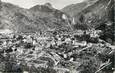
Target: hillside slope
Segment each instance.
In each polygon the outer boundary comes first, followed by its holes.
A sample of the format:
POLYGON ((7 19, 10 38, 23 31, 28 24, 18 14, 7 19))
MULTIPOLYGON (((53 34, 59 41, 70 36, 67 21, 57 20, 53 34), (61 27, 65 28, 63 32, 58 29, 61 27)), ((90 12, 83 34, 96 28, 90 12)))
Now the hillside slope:
POLYGON ((60 28, 60 29, 63 28, 63 27, 68 29, 67 22, 66 20, 62 18, 62 15, 65 14, 60 11, 55 9, 54 8, 50 9, 51 8, 46 5, 48 4, 44 5, 38 5, 34 7, 33 7, 30 9, 24 9, 17 6, 13 5, 9 3, 3 3, 2 1, 1 8, 2 6, 0 13, 0 29, 8 29, 14 32, 45 32, 50 30, 54 30, 60 28), (40 8, 43 10, 39 10, 39 6, 43 8, 40 8), (48 11, 52 10, 51 11, 53 12, 48 12, 48 11))
POLYGON ((86 0, 86 1, 79 4, 76 4, 72 6, 71 5, 66 7, 63 9, 61 10, 64 12, 70 15, 71 17, 73 26, 75 30, 78 29, 91 29, 93 28, 98 30, 102 30, 102 34, 100 38, 104 39, 105 40, 110 42, 114 41, 114 30, 113 32, 114 28, 114 1, 112 0, 93 0, 94 2, 89 3, 88 4, 87 1, 89 2, 92 0, 87 0, 86 0), (87 3, 86 6, 84 3, 87 3), (72 9, 73 10, 68 10, 68 9, 72 9), (83 6, 80 5, 84 4, 83 5, 83 6))
POLYGON ((113 2, 114 4, 113 0, 93 0, 93 2, 90 0, 86 0, 88 1, 85 1, 81 3, 76 4, 68 6, 62 9, 62 11, 68 14, 73 18, 75 19, 73 20, 77 23, 75 24, 93 24, 94 26, 93 25, 94 29, 97 25, 98 24, 99 24, 106 21, 113 21, 112 17, 113 19, 112 11, 113 13, 112 9, 113 11, 113 2))

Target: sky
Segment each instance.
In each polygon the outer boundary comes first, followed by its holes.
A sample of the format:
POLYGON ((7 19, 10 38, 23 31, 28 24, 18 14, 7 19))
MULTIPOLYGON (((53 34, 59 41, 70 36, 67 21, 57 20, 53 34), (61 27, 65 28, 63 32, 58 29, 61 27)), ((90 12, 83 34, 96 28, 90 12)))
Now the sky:
POLYGON ((32 7, 36 5, 40 5, 44 4, 48 2, 52 4, 54 8, 59 9, 61 9, 66 6, 72 4, 79 3, 85 0, 2 0, 3 2, 7 2, 11 3, 15 5, 17 5, 24 8, 28 8, 32 7))

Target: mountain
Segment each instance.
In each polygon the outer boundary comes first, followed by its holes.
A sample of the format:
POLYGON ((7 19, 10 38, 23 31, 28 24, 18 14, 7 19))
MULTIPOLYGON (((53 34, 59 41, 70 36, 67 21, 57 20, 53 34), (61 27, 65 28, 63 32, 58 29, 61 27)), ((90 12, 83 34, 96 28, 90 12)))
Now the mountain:
POLYGON ((86 24, 90 26, 89 27, 93 28, 91 27, 97 28, 98 26, 99 25, 103 22, 110 21, 114 20, 112 19, 113 17, 112 13, 113 7, 113 2, 114 4, 113 0, 87 0, 85 1, 84 2, 71 5, 68 6, 62 9, 62 11, 68 14, 72 17, 73 20, 74 18, 75 23, 78 24, 84 24, 82 25, 86 24))
POLYGON ((72 17, 79 13, 80 12, 84 9, 88 7, 90 5, 91 5, 96 2, 96 0, 92 0, 91 1, 87 0, 87 1, 80 2, 82 3, 72 4, 67 6, 60 10, 66 13, 72 17))
POLYGON ((72 17, 76 15, 74 14, 80 13, 78 12, 82 12, 80 11, 85 8, 87 4, 86 2, 81 2, 83 3, 72 4, 67 6, 62 9, 63 12, 65 12, 72 17))
POLYGON ((64 13, 56 9, 54 9, 50 3, 47 3, 43 5, 38 5, 33 7, 29 9, 27 9, 21 8, 15 5, 9 4, 11 3, 6 3, 2 2, 1 4, 0 19, 0 30, 8 29, 14 32, 46 32, 52 30, 60 29, 64 28, 64 30, 68 29, 69 28, 67 24, 68 24, 67 20, 63 19, 62 17, 63 15, 67 16, 64 13))
POLYGON ((71 16, 71 18, 74 29, 91 29, 93 28, 98 30, 102 30, 102 34, 101 34, 100 38, 104 39, 106 41, 113 42, 114 40, 114 30, 113 32, 114 28, 114 6, 115 8, 114 3, 114 1, 112 0, 92 0, 94 1, 90 0, 87 0, 81 3, 70 5, 62 9, 62 11, 66 13, 71 16))

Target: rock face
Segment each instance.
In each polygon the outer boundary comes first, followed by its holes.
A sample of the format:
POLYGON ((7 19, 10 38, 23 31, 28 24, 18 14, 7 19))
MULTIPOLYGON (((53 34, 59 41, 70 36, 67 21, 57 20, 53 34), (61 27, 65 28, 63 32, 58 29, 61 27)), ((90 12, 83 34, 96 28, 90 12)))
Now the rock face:
POLYGON ((57 29, 60 28, 60 29, 64 27, 64 28, 68 29, 67 22, 66 20, 62 19, 62 14, 64 14, 64 13, 60 11, 53 8, 51 4, 47 3, 44 5, 38 5, 33 7, 29 9, 24 9, 17 6, 13 5, 9 3, 3 3, 2 1, 2 8, 0 12, 0 20, 1 24, 0 25, 0 29, 8 29, 12 30, 16 32, 41 32, 39 31, 45 32, 53 29, 57 29))

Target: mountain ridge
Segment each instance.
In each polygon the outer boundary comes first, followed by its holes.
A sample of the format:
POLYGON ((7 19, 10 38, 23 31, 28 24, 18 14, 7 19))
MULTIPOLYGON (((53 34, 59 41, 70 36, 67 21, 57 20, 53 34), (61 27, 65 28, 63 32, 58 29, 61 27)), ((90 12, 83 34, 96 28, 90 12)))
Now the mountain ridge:
POLYGON ((50 31, 52 29, 59 29, 59 28, 61 29, 62 27, 66 29, 68 29, 69 28, 67 24, 67 21, 64 19, 62 17, 63 13, 65 15, 64 13, 56 9, 52 8, 48 6, 47 7, 48 3, 44 5, 38 5, 33 7, 29 9, 27 9, 21 8, 15 5, 8 3, 2 2, 1 5, 2 7, 0 13, 0 17, 1 21, 0 19, 1 25, 0 23, 0 28, 10 29, 17 32, 41 32, 39 31, 43 32, 50 31), (38 8, 38 10, 34 10, 36 9, 37 6, 38 8), (39 7, 42 7, 40 11, 39 8, 39 7), (46 11, 48 10, 49 12, 46 11))
MULTIPOLYGON (((113 1, 111 0, 97 0, 93 2, 89 5, 89 3, 88 5, 86 1, 83 2, 79 4, 74 4, 72 7, 71 4, 68 8, 68 6, 61 10, 64 12, 68 14, 73 18, 75 19, 73 20, 77 23, 75 24, 84 24, 88 23, 85 21, 89 21, 87 19, 91 18, 89 17, 93 17, 95 18, 91 20, 95 20, 96 16, 99 17, 98 20, 101 20, 104 22, 104 20, 102 20, 104 18, 107 22, 107 20, 110 21, 111 19, 109 18, 112 18, 112 13, 111 15, 108 13, 111 13, 113 9, 113 7, 110 7, 113 5, 113 1), (68 9, 72 9, 73 10, 68 10, 68 9), (83 3, 83 6, 81 6, 79 5, 82 5, 83 3), (79 6, 80 6, 80 8, 78 8, 79 6)), ((95 26, 95 23, 91 23, 94 24, 95 26)))

